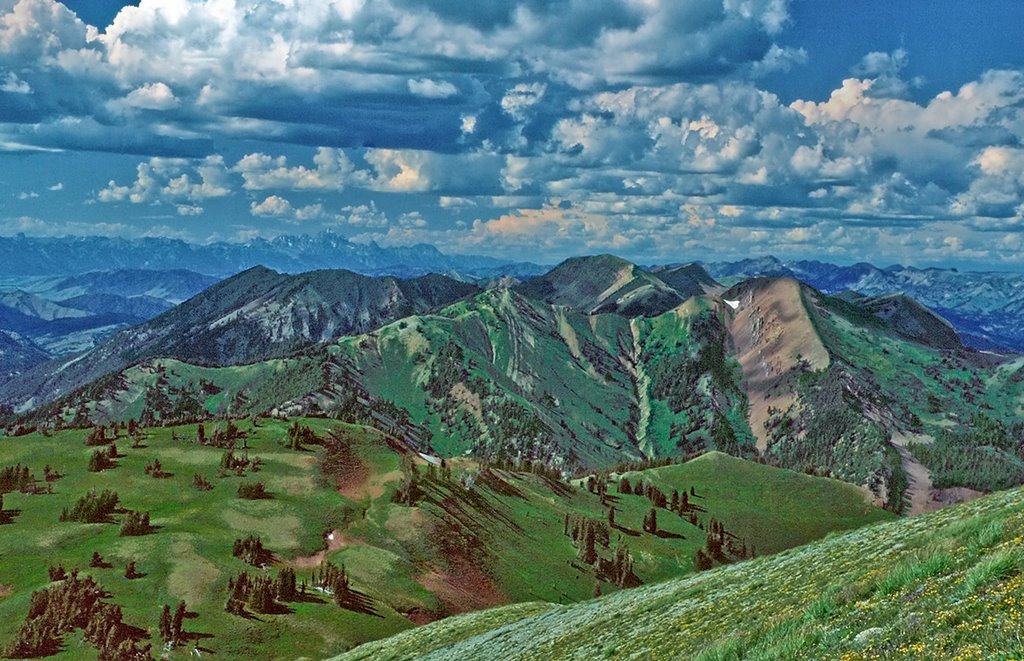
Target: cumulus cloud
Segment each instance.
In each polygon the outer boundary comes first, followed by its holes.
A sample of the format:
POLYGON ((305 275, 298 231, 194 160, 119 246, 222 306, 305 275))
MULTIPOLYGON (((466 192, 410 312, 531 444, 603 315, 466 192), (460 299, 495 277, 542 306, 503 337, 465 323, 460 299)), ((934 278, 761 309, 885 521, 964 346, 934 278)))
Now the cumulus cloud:
POLYGON ((245 156, 233 167, 233 171, 242 175, 244 188, 250 190, 292 189, 297 190, 339 191, 352 183, 367 183, 369 175, 364 171, 357 172, 352 162, 343 150, 324 147, 319 147, 313 158, 313 168, 300 165, 290 167, 285 156, 272 156, 262 153, 251 153, 245 156))
MULTIPOLYGON (((0 151, 104 150, 141 155, 133 180, 115 177, 93 197, 97 202, 165 205, 184 217, 202 212, 205 200, 235 196, 240 213, 261 218, 339 224, 391 242, 433 240, 456 250, 502 250, 501 245, 558 251, 619 249, 644 254, 667 250, 752 250, 794 254, 814 243, 839 256, 882 241, 907 254, 976 255, 980 234, 1014 236, 1024 228, 1024 72, 997 69, 954 89, 923 99, 921 81, 907 77, 912 54, 902 49, 867 53, 828 96, 786 103, 759 87, 760 76, 802 65, 807 53, 778 43, 789 19, 786 0, 481 0, 471 3, 430 0, 239 2, 216 0, 146 0, 124 9, 102 33, 53 0, 0 0, 0 151), (394 220, 368 201, 366 190, 379 196, 394 220)), ((1001 238, 994 252, 1009 255, 1013 242, 1001 238)))
POLYGON ((162 82, 158 82, 138 87, 131 91, 118 103, 132 108, 148 110, 166 110, 179 106, 179 101, 170 88, 162 82))
POLYGON ((187 159, 155 157, 139 164, 136 169, 136 179, 132 184, 123 185, 111 180, 106 187, 100 190, 96 199, 102 203, 129 202, 133 204, 196 202, 212 198, 225 197, 231 193, 230 183, 227 179, 228 174, 222 156, 216 155, 195 162, 187 159))

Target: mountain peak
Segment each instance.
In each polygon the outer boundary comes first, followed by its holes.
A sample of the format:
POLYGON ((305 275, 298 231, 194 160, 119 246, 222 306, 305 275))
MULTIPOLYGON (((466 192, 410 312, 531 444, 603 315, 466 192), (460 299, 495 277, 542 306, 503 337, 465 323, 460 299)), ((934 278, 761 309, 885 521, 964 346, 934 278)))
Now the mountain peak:
POLYGON ((611 254, 568 258, 546 274, 533 279, 515 288, 522 295, 554 304, 569 306, 588 314, 609 312, 631 317, 656 315, 678 306, 687 298, 668 284, 629 261, 611 254))

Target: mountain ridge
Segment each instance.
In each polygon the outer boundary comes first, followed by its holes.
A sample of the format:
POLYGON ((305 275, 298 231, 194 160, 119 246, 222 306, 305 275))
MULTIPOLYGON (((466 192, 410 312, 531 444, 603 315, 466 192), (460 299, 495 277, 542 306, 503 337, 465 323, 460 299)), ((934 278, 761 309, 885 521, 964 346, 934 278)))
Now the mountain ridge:
POLYGON ((365 244, 352 242, 338 234, 323 232, 317 235, 284 235, 271 239, 258 238, 244 243, 215 242, 207 244, 189 243, 179 239, 153 238, 130 239, 97 237, 0 237, 0 274, 29 276, 38 275, 71 275, 85 272, 118 269, 184 269, 223 277, 233 275, 255 265, 262 264, 279 271, 293 273, 322 269, 348 269, 372 275, 400 275, 406 277, 435 272, 470 272, 480 277, 492 277, 510 271, 514 274, 535 273, 541 269, 535 265, 473 255, 447 255, 430 244, 390 247, 383 247, 374 242, 365 244))

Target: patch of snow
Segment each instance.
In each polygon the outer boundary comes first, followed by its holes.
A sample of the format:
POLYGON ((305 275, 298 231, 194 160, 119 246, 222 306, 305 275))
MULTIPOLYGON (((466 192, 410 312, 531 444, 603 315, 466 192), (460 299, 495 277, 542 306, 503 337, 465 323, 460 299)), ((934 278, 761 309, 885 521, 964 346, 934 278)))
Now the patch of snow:
POLYGON ((432 455, 428 455, 421 452, 417 453, 420 457, 429 463, 440 466, 442 460, 438 457, 432 455))
POLYGON ((723 299, 725 303, 729 306, 734 310, 736 310, 739 308, 740 302, 739 300, 733 300, 723 299))

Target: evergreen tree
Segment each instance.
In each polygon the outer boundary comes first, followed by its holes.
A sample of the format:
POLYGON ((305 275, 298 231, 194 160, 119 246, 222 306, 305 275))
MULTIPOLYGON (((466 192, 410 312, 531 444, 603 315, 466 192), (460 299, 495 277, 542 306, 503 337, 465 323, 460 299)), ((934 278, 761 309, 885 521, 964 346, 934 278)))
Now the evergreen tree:
POLYGON ((644 518, 643 525, 643 529, 649 533, 654 534, 658 531, 657 522, 657 513, 656 509, 652 507, 644 518))
POLYGON ((187 608, 185 603, 182 599, 176 608, 171 625, 171 632, 172 640, 177 641, 181 641, 183 638, 184 629, 183 628, 185 616, 187 612, 187 608))
POLYGON ((592 522, 588 520, 585 525, 584 529, 583 542, 580 558, 586 564, 593 564, 597 561, 598 557, 595 546, 596 538, 596 533, 595 528, 592 522))
POLYGON ((171 618, 170 607, 166 604, 162 607, 159 625, 159 631, 161 639, 166 643, 172 642, 171 623, 171 618))
POLYGON ((276 594, 278 600, 287 602, 295 600, 297 593, 297 584, 296 575, 294 569, 290 567, 286 567, 279 572, 276 583, 276 594))

